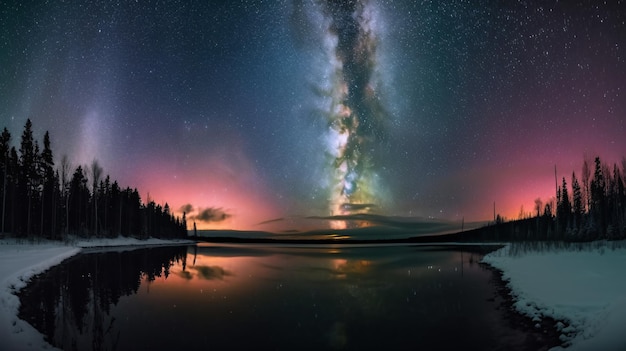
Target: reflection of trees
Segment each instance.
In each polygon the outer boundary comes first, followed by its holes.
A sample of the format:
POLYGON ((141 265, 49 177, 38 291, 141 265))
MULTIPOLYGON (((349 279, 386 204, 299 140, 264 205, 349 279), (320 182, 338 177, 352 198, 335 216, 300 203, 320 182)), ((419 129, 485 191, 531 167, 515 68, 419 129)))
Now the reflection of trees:
POLYGON ((33 279, 19 294, 21 302, 19 317, 27 321, 44 334, 50 343, 64 349, 87 348, 96 349, 114 349, 120 332, 110 335, 114 329, 115 319, 110 316, 110 307, 118 303, 121 297, 137 293, 142 279, 152 281, 161 276, 168 277, 170 267, 179 262, 185 263, 187 251, 187 247, 158 247, 122 252, 106 252, 81 255, 68 260, 33 279))

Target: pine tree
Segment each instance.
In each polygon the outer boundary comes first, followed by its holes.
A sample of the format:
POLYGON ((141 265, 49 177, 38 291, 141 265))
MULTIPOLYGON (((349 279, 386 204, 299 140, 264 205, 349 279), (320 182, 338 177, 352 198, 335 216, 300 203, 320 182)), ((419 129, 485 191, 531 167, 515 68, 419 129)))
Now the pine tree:
POLYGON ((22 225, 25 220, 26 222, 26 235, 31 236, 31 218, 32 200, 35 190, 35 188, 38 184, 38 172, 37 165, 39 157, 38 152, 38 144, 33 140, 32 123, 28 118, 22 135, 20 146, 20 183, 19 190, 21 195, 27 198, 26 205, 26 219, 21 219, 22 225))
POLYGON ((63 155, 61 160, 60 171, 61 171, 60 176, 61 198, 65 210, 65 214, 64 233, 66 236, 69 232, 69 227, 70 223, 69 216, 69 201, 70 179, 70 172, 71 166, 68 159, 67 155, 63 155))
POLYGON ((584 207, 581 188, 574 171, 572 174, 572 189, 573 207, 572 209, 574 217, 574 226, 578 231, 582 225, 582 218, 584 214, 584 207))
POLYGON ((53 166, 54 168, 53 156, 50 144, 50 140, 49 133, 46 131, 43 142, 44 148, 39 158, 39 178, 42 184, 41 201, 40 237, 44 235, 44 228, 47 227, 51 230, 50 235, 53 235, 53 229, 50 227, 54 213, 54 207, 53 209, 54 200, 55 176, 53 166), (44 226, 44 219, 46 209, 49 214, 47 218, 48 225, 44 226))
POLYGON ((598 226, 596 235, 604 235, 606 228, 606 222, 605 218, 606 212, 606 193, 605 195, 606 183, 605 176, 602 169, 602 165, 599 157, 595 157, 595 167, 594 176, 590 184, 590 189, 591 201, 590 212, 594 222, 598 226))
POLYGON ((110 198, 111 206, 111 214, 110 227, 113 235, 118 236, 122 235, 122 199, 121 190, 116 180, 111 186, 111 194, 110 198))
POLYGON ((623 200, 624 184, 622 178, 622 174, 616 163, 614 164, 613 171, 613 177, 611 178, 610 195, 610 219, 609 221, 612 227, 612 238, 621 238, 624 234, 624 224, 623 211, 624 205, 623 200))
POLYGON ((87 180, 83 172, 82 166, 79 165, 75 171, 70 182, 68 197, 70 198, 69 203, 70 223, 68 223, 70 231, 80 234, 85 234, 84 231, 86 223, 86 208, 88 208, 89 191, 86 186, 87 180))
POLYGON ((7 194, 8 187, 7 186, 9 174, 9 155, 11 136, 9 132, 5 126, 0 137, 0 175, 2 183, 2 198, 1 209, 2 213, 1 218, 1 222, 0 235, 4 235, 6 227, 5 226, 6 214, 7 210, 6 206, 7 194))
POLYGON ((8 171, 7 175, 9 187, 7 191, 10 201, 10 205, 7 205, 7 208, 10 212, 10 227, 12 233, 17 233, 18 224, 15 222, 19 221, 18 215, 20 214, 21 206, 19 195, 19 179, 20 166, 18 153, 15 147, 12 147, 9 154, 8 167, 8 171))
POLYGON ((109 225, 109 221, 111 202, 111 192, 112 188, 111 187, 110 177, 108 174, 103 182, 101 182, 102 195, 101 199, 103 199, 102 203, 104 211, 104 217, 103 224, 107 233, 111 233, 113 228, 109 225))
POLYGON ((582 190, 583 204, 587 212, 591 212, 591 192, 590 187, 591 175, 589 165, 586 158, 583 162, 582 171, 582 190))
POLYGON ((568 227, 570 221, 571 211, 571 205, 568 192, 565 178, 563 176, 562 185, 560 191, 559 202, 557 206, 557 218, 559 222, 559 230, 561 234, 565 233, 568 227))
POLYGON ((98 193, 97 189, 102 173, 102 168, 96 159, 94 159, 91 166, 92 186, 93 217, 92 215, 93 223, 93 235, 98 236, 98 205, 97 207, 98 201, 98 193))

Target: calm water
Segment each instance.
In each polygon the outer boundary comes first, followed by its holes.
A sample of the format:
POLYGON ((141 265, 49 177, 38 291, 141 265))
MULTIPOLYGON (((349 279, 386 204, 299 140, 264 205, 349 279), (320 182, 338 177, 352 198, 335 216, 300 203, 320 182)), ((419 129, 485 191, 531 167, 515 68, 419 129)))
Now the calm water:
POLYGON ((28 321, 44 334, 49 342, 62 349, 144 350, 273 349, 287 350, 380 349, 503 349, 528 349, 530 336, 512 321, 496 288, 494 273, 478 263, 482 255, 472 248, 395 246, 391 247, 290 247, 200 245, 185 247, 163 247, 120 252, 98 252, 81 254, 35 278, 21 293, 20 317, 28 321))

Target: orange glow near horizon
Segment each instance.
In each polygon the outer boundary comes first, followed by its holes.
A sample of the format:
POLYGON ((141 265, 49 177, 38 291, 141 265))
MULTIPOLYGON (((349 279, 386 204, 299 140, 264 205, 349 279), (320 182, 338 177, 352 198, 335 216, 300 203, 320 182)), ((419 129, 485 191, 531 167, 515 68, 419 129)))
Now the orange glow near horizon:
MULTIPOLYGON (((568 191, 571 198, 572 172, 581 182, 582 167, 585 157, 573 155, 569 155, 556 164, 547 158, 539 158, 524 162, 513 162, 505 167, 493 168, 483 167, 467 173, 460 177, 448 179, 450 183, 454 182, 470 184, 473 189, 464 189, 469 195, 461 206, 464 210, 465 220, 479 221, 486 220, 493 220, 494 204, 495 203, 495 213, 509 220, 519 219, 521 214, 525 217, 536 215, 535 200, 539 197, 542 206, 541 213, 543 213, 546 204, 551 202, 555 207, 557 186, 560 187, 564 177, 567 185, 568 191)), ((619 164, 621 158, 615 154, 610 158, 601 157, 602 162, 610 165, 619 164)), ((589 167, 593 173, 594 158, 586 157, 589 167)), ((553 215, 556 209, 552 207, 553 215)))
POLYGON ((187 215, 188 229, 192 230, 194 220, 198 230, 213 229, 227 229, 250 230, 256 229, 259 223, 276 216, 273 206, 262 198, 262 194, 249 192, 245 193, 239 189, 231 187, 218 180, 203 181, 204 186, 198 190, 194 184, 182 184, 175 188, 147 187, 158 189, 150 194, 151 198, 156 202, 161 203, 167 200, 175 216, 182 216, 182 207, 190 203, 194 208, 187 215), (222 220, 218 219, 207 221, 195 218, 201 211, 210 208, 219 209, 230 216, 222 220))
MULTIPOLYGON (((193 230, 194 219, 198 230, 253 230, 277 232, 295 230, 301 231, 339 227, 347 227, 351 224, 344 221, 322 221, 306 220, 307 213, 291 217, 286 212, 280 199, 272 194, 270 189, 259 177, 253 163, 242 156, 235 157, 234 161, 223 155, 213 154, 187 167, 161 161, 149 161, 127 181, 142 191, 141 198, 146 203, 148 195, 158 204, 164 205, 167 201, 174 215, 181 216, 184 205, 191 205, 192 210, 187 213, 188 230, 193 230), (215 209, 219 213, 227 214, 224 218, 217 217, 203 220, 197 216, 206 209, 215 209)), ((555 201, 555 186, 554 163, 545 155, 531 160, 512 160, 507 164, 496 166, 491 164, 479 165, 463 173, 441 178, 437 188, 440 196, 443 188, 449 194, 454 206, 440 210, 424 199, 418 209, 409 213, 407 204, 395 204, 397 208, 381 215, 404 215, 445 220, 472 222, 492 221, 496 213, 508 220, 517 220, 522 212, 524 216, 536 215, 535 200, 539 198, 542 204, 541 213, 547 203, 555 201)), ((573 170, 580 180, 583 157, 570 155, 557 164, 557 180, 559 187, 564 176, 571 194, 571 175, 573 170)), ((607 158, 605 162, 612 164, 617 161, 607 158)))
POLYGON ((190 167, 179 167, 173 162, 169 164, 162 162, 149 162, 137 171, 128 181, 138 187, 143 203, 147 202, 149 196, 151 200, 160 205, 168 204, 173 214, 182 217, 183 207, 187 206, 192 209, 186 214, 188 229, 193 230, 194 220, 198 230, 214 229, 265 230, 258 227, 259 223, 279 216, 279 212, 269 200, 265 185, 261 183, 249 161, 241 156, 230 164, 221 155, 212 155, 205 158, 204 162, 189 163, 190 167), (206 219, 199 218, 200 213, 208 208, 227 215, 223 217, 218 216, 206 219))
POLYGON ((219 256, 219 251, 214 255, 212 249, 218 247, 223 248, 228 246, 205 244, 198 245, 196 254, 189 248, 186 259, 186 268, 184 273, 181 265, 174 265, 169 271, 177 282, 184 283, 194 281, 203 285, 218 285, 224 287, 231 287, 251 284, 251 277, 262 277, 271 278, 281 272, 273 267, 289 266, 293 268, 297 265, 302 269, 307 269, 311 267, 324 267, 307 273, 320 279, 344 279, 351 275, 367 274, 373 267, 374 262, 366 259, 352 259, 346 257, 346 253, 339 249, 317 248, 305 250, 310 256, 300 256, 304 251, 275 250, 271 248, 256 248, 251 252, 246 252, 247 248, 234 245, 230 248, 234 250, 239 250, 237 255, 219 256), (299 256, 298 261, 293 261, 294 254, 299 256))

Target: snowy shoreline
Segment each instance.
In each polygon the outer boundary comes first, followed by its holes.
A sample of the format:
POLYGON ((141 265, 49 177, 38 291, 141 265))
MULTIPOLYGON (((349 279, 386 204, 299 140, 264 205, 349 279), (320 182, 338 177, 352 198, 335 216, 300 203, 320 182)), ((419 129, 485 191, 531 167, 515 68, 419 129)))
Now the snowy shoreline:
MULTIPOLYGON (((558 321, 556 327, 567 350, 626 350, 626 336, 623 332, 623 327, 626 323, 626 281, 623 270, 626 266, 626 241, 607 242, 603 241, 580 244, 544 243, 530 243, 510 244, 485 256, 482 261, 503 272, 502 277, 510 291, 517 311, 538 323, 546 316, 558 321)), ((559 346, 551 350, 563 350, 565 347, 559 346)))
POLYGON ((22 289, 32 277, 50 268, 79 253, 103 248, 120 247, 126 248, 152 246, 175 245, 196 244, 192 240, 167 240, 155 239, 139 240, 131 238, 117 238, 115 239, 76 240, 67 242, 47 241, 31 242, 26 240, 6 239, 0 239, 0 349, 15 350, 57 350, 44 340, 43 335, 28 323, 17 317, 20 304, 19 298, 14 294, 22 289))
MULTIPOLYGON (((623 327, 626 323, 626 282, 623 271, 626 266, 626 241, 577 244, 549 243, 519 243, 509 244, 484 256, 483 262, 502 272, 502 278, 510 292, 515 310, 539 323, 548 317, 558 321, 556 327, 567 350, 626 350, 626 337, 623 333, 623 327)), ((10 239, 0 239, 0 349, 23 350, 57 350, 44 341, 44 336, 26 322, 17 317, 20 303, 15 293, 25 286, 32 277, 78 253, 117 248, 124 250, 155 245, 183 245, 196 243, 188 240, 165 240, 155 239, 141 240, 126 238, 81 241, 75 240, 67 243, 46 241, 35 243, 10 239)), ((551 350, 563 350, 561 345, 551 350)))

